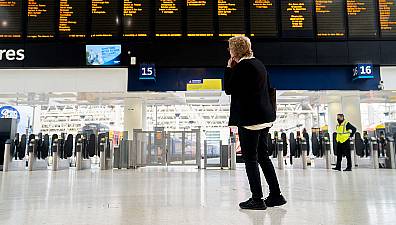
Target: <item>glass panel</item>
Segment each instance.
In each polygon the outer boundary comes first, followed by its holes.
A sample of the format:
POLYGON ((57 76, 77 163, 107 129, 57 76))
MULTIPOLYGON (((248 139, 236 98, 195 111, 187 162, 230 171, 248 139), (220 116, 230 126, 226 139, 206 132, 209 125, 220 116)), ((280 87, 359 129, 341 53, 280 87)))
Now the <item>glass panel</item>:
POLYGON ((185 136, 185 164, 194 165, 197 163, 196 160, 196 151, 197 153, 196 146, 196 141, 197 137, 196 133, 186 133, 185 136))
POLYGON ((220 141, 207 141, 207 164, 210 165, 220 165, 220 141))
POLYGON ((182 164, 182 133, 170 133, 170 140, 169 159, 169 163, 172 164, 182 164))

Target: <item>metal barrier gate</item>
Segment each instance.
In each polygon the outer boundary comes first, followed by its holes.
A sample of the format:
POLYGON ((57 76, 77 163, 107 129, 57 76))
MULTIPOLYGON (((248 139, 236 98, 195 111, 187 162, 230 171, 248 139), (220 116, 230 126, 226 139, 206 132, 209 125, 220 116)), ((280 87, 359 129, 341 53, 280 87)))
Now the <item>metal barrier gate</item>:
POLYGON ((201 169, 201 151, 200 130, 197 129, 189 131, 171 131, 167 132, 163 131, 151 131, 133 130, 133 140, 130 153, 130 167, 149 166, 197 166, 201 169))

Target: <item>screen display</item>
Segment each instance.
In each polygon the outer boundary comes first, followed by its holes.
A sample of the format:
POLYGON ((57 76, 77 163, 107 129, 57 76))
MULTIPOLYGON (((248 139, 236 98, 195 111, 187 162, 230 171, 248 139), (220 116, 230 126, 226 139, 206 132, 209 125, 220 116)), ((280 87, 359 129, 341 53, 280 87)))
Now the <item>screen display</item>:
POLYGON ((376 5, 375 0, 347 0, 347 13, 348 17, 349 37, 354 38, 375 38, 378 32, 375 5, 376 5))
POLYGON ((22 0, 1 0, 0 3, 0 38, 5 39, 15 39, 22 38, 22 23, 23 19, 22 14, 22 0))
POLYGON ((250 0, 250 18, 251 32, 251 36, 264 37, 274 37, 278 36, 277 10, 276 4, 276 0, 250 0))
POLYGON ((150 1, 142 0, 124 0, 123 11, 123 24, 124 30, 123 37, 146 37, 150 35, 150 9, 151 5, 150 1))
POLYGON ((396 37, 396 1, 394 0, 379 0, 380 20, 381 36, 384 37, 396 37))
POLYGON ((120 65, 121 63, 121 45, 87 45, 86 48, 86 65, 101 66, 101 65, 105 66, 109 66, 120 65))
POLYGON ((213 0, 186 0, 187 6, 187 37, 209 37, 214 36, 213 11, 213 0))
POLYGON ((59 19, 59 37, 64 38, 86 38, 86 20, 88 11, 87 8, 87 0, 60 0, 59 19))
POLYGON ((219 31, 219 36, 223 37, 227 37, 241 35, 245 35, 245 25, 244 0, 218 0, 218 9, 219 31))
POLYGON ((281 0, 282 24, 282 36, 289 38, 313 38, 313 12, 312 8, 313 4, 312 0, 281 0))
POLYGON ((92 5, 91 10, 92 10, 91 33, 91 37, 114 37, 118 36, 119 28, 120 22, 121 24, 120 18, 118 12, 118 0, 92 0, 92 5))
POLYGON ((155 26, 156 36, 159 37, 178 37, 182 36, 182 10, 183 0, 156 0, 155 26))
POLYGON ((28 38, 37 39, 41 39, 54 38, 56 30, 55 6, 56 2, 53 0, 28 0, 28 6, 27 35, 28 38))
POLYGON ((346 36, 345 23, 345 0, 316 0, 315 3, 316 14, 317 36, 319 38, 343 38, 346 36))

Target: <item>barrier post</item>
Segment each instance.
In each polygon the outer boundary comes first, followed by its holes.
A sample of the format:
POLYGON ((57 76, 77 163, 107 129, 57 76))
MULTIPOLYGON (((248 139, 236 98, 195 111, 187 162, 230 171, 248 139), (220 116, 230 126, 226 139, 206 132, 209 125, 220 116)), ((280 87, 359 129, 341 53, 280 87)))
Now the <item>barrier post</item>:
POLYGON ((378 149, 379 151, 378 146, 379 148, 377 140, 375 137, 371 137, 370 146, 372 155, 373 167, 374 169, 378 169, 379 168, 379 164, 378 151, 378 149))
POLYGON ((58 157, 59 144, 58 139, 54 139, 56 140, 53 140, 52 147, 52 159, 53 157, 52 162, 53 160, 52 165, 52 171, 57 171, 58 169, 58 165, 59 155, 58 157))
POLYGON ((28 150, 29 154, 28 161, 28 171, 33 171, 33 166, 35 159, 36 146, 36 142, 35 139, 32 139, 29 143, 28 150))
POLYGON ((301 138, 302 141, 301 146, 302 144, 301 149, 302 165, 304 170, 305 169, 307 168, 307 143, 305 138, 301 138))
POLYGON ((82 168, 82 142, 81 138, 77 140, 76 149, 76 168, 77 170, 81 170, 82 168))
POLYGON ((3 172, 7 172, 9 167, 9 165, 11 161, 11 143, 12 143, 10 139, 7 139, 5 143, 4 155, 3 172))
POLYGON ((329 138, 325 137, 324 139, 325 149, 325 153, 324 153, 325 155, 326 169, 331 169, 331 146, 329 138))
POLYGON ((100 146, 99 144, 100 150, 99 148, 100 154, 100 169, 102 170, 106 170, 106 142, 105 138, 102 138, 100 142, 100 146))
POLYGON ((278 161, 278 169, 283 170, 284 168, 284 163, 283 150, 283 146, 284 144, 282 139, 280 138, 279 137, 277 144, 278 142, 278 153, 277 157, 278 161))

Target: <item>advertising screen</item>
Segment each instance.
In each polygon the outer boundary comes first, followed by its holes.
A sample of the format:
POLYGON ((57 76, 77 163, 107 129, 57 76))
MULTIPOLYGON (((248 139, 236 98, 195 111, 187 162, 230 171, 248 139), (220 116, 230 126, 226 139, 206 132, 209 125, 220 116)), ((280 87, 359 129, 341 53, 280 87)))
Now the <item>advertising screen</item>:
POLYGON ((109 66, 120 65, 121 63, 121 45, 87 45, 86 48, 86 65, 99 66, 109 66))

